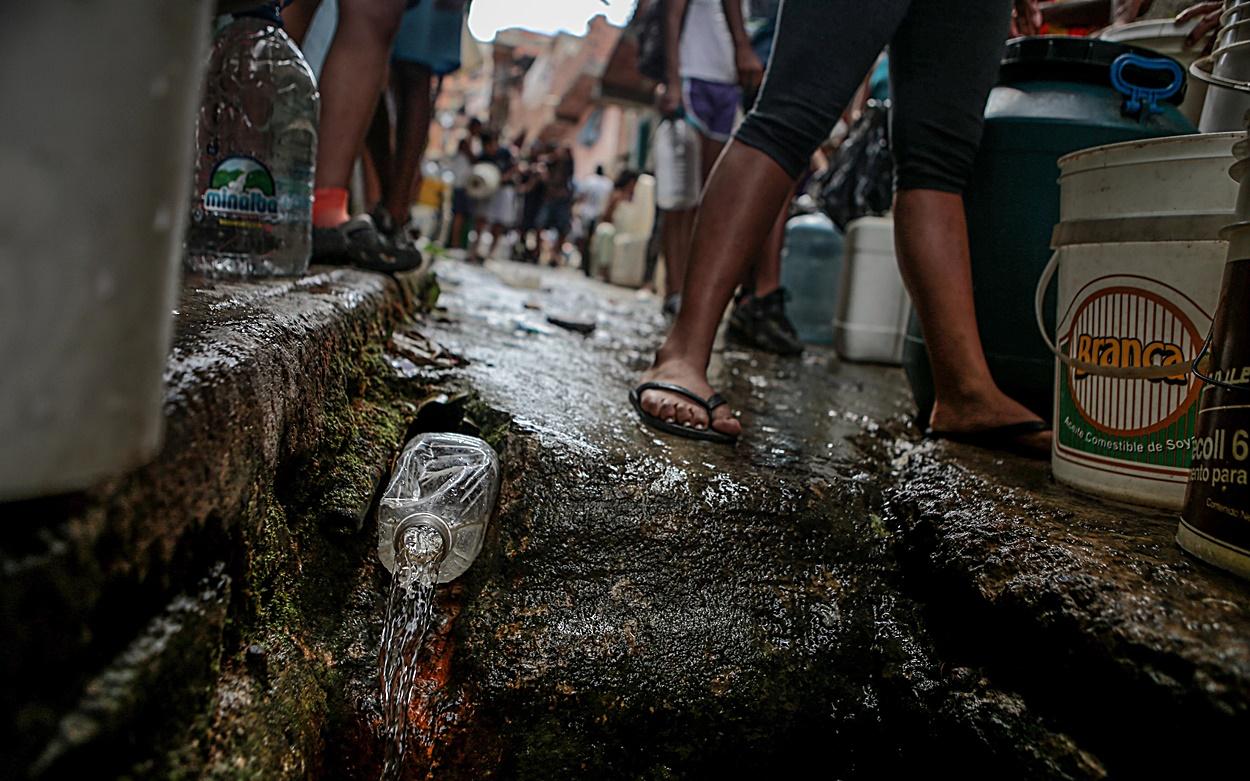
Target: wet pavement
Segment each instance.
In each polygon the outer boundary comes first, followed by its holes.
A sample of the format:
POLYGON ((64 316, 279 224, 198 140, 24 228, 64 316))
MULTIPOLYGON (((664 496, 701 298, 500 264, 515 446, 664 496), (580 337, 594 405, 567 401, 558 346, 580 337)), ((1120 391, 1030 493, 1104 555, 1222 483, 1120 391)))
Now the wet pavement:
POLYGON ((664 332, 658 298, 592 282, 575 273, 504 263, 483 268, 440 260, 441 309, 404 321, 433 287, 360 272, 321 269, 303 280, 187 286, 168 376, 166 449, 154 465, 83 495, 6 507, 12 521, 0 537, 0 626, 7 633, 0 668, 14 684, 0 698, 13 745, 0 752, 0 773, 44 755, 47 776, 373 778, 384 759, 376 660, 389 579, 377 560, 371 504, 390 461, 409 435, 451 429, 481 435, 498 448, 505 473, 499 507, 477 564, 439 594, 410 717, 421 728, 407 778, 660 778, 804 774, 863 779, 948 772, 963 778, 1132 778, 1223 773, 1238 760, 1250 708, 1250 612, 1245 585, 1181 554, 1171 514, 1096 501, 1052 483, 1047 465, 919 439, 900 370, 840 363, 827 349, 784 360, 728 348, 717 353, 712 381, 741 411, 747 433, 736 448, 669 438, 639 425, 626 396, 664 332), (595 327, 586 335, 550 322, 595 327))
POLYGON ((1094 778, 1149 768, 1216 765, 1233 756, 1231 746, 1196 761, 1184 748, 1143 754, 1139 738, 1229 737, 1246 724, 1249 620, 1243 586, 1185 558, 1171 542, 1175 521, 1165 514, 1109 505, 1053 485, 1045 464, 919 441, 901 371, 840 363, 827 349, 789 360, 729 349, 717 355, 711 380, 741 411, 747 433, 737 448, 673 439, 640 426, 625 397, 664 331, 657 298, 588 281, 576 273, 503 263, 482 269, 449 262, 439 266, 443 310, 415 327, 469 364, 427 376, 432 381, 469 390, 506 420, 505 488, 496 524, 481 559, 464 579, 447 690, 426 705, 436 716, 430 766, 453 779, 495 770, 505 777, 644 777, 774 769, 817 763, 835 776, 863 777, 943 766, 975 775, 1094 778), (596 322, 589 337, 549 325, 550 317, 596 322))

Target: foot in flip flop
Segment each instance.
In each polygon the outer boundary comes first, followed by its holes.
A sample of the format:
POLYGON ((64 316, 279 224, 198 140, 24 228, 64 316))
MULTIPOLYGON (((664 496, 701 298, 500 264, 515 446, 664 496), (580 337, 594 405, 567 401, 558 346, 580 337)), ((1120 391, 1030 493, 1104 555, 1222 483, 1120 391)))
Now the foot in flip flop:
POLYGON ((741 431, 741 425, 729 408, 707 381, 705 373, 687 366, 678 361, 666 361, 658 363, 642 376, 642 383, 630 393, 631 401, 645 424, 662 431, 680 436, 729 444, 735 442, 741 431))
POLYGON ((1048 426, 1029 410, 1000 392, 984 399, 968 400, 954 404, 936 402, 926 436, 1042 459, 1050 457, 1052 434, 1048 426))

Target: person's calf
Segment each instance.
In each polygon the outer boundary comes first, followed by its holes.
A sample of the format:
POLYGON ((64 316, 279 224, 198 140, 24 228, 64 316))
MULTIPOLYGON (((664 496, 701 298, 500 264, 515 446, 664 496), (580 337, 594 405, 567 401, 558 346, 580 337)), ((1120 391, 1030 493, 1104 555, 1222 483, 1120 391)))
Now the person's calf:
POLYGON ((344 24, 349 24, 350 28, 373 36, 377 42, 389 49, 399 28, 406 5, 405 0, 338 0, 339 30, 343 29, 344 24))

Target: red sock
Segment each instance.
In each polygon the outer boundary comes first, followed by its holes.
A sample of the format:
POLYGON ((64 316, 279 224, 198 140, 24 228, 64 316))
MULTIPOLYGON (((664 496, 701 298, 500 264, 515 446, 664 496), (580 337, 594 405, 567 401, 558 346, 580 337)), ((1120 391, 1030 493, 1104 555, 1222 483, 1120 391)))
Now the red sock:
POLYGON ((313 223, 315 227, 322 228, 335 227, 344 223, 350 218, 348 210, 348 202, 349 194, 347 188, 333 187, 323 187, 314 189, 313 215, 313 223))

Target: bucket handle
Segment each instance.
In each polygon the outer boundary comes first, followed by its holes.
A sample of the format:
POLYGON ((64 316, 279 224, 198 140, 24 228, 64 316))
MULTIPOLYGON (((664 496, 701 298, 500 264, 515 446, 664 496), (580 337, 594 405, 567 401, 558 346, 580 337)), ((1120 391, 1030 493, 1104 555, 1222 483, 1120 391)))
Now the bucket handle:
POLYGON ((1126 367, 1117 367, 1091 363, 1074 358, 1056 346, 1045 325, 1044 308, 1045 298, 1060 262, 1060 253, 1056 249, 1044 270, 1035 291, 1034 312, 1039 333, 1050 351, 1065 365, 1094 376, 1128 379, 1161 379, 1174 376, 1181 373, 1189 373, 1192 369, 1187 362, 1168 365, 1161 365, 1126 367))
POLYGON ((1125 53, 1116 58, 1111 65, 1110 78, 1113 87, 1126 97, 1122 109, 1127 115, 1148 117, 1153 114, 1162 113, 1163 109, 1158 105, 1159 101, 1164 101, 1178 93, 1185 86, 1185 74, 1180 65, 1170 58, 1160 57, 1150 57, 1135 53, 1125 53), (1172 79, 1165 87, 1150 87, 1134 84, 1125 76, 1125 69, 1131 66, 1146 71, 1161 71, 1171 75, 1172 79))

